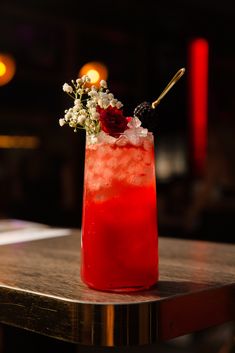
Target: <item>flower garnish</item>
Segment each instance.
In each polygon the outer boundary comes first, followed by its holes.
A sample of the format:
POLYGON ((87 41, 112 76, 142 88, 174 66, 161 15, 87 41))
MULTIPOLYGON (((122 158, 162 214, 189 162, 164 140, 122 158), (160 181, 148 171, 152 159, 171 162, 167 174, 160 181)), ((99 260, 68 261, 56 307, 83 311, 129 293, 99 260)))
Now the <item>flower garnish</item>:
POLYGON ((128 127, 128 118, 124 117, 122 110, 119 109, 115 107, 110 106, 109 105, 107 109, 103 109, 99 107, 97 107, 97 111, 99 112, 99 118, 101 129, 108 134, 115 137, 124 132, 128 127))
POLYGON ((63 85, 63 89, 74 101, 74 106, 65 111, 65 114, 63 118, 59 119, 60 126, 67 124, 75 130, 80 129, 85 129, 88 135, 96 135, 102 130, 108 134, 115 135, 122 133, 127 127, 128 120, 123 115, 121 108, 123 106, 121 102, 114 98, 113 94, 108 91, 106 81, 102 80, 100 82, 99 88, 90 85, 90 78, 86 75, 85 75, 75 81, 73 79, 70 85, 66 83, 63 85))

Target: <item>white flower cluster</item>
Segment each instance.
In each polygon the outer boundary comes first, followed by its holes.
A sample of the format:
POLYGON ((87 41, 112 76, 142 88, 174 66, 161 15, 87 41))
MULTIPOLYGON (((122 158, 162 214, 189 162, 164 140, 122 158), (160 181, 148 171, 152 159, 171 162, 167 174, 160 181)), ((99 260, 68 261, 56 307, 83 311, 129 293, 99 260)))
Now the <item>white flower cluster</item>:
POLYGON ((87 133, 91 135, 95 135, 100 132, 99 113, 97 110, 98 106, 103 109, 107 109, 109 106, 118 108, 119 109, 123 106, 121 102, 114 98, 113 94, 108 91, 106 81, 101 80, 99 84, 99 88, 90 85, 90 78, 86 75, 85 75, 75 81, 73 79, 70 86, 67 82, 63 86, 63 91, 67 93, 74 101, 74 106, 65 111, 65 114, 63 118, 59 119, 60 126, 67 124, 75 130, 73 131, 77 131, 77 129, 86 129, 87 133))

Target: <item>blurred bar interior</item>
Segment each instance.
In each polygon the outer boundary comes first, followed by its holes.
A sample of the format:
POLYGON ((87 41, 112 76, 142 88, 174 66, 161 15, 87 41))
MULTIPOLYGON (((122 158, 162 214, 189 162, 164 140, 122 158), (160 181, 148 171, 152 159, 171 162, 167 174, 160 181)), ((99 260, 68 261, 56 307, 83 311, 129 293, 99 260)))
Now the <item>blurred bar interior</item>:
POLYGON ((0 15, 0 210, 1 218, 10 217, 45 223, 52 225, 81 227, 84 153, 84 134, 80 132, 76 134, 69 129, 59 127, 58 120, 71 102, 62 90, 63 83, 77 78, 80 73, 89 72, 94 82, 107 77, 111 91, 123 102, 125 115, 132 115, 134 107, 144 100, 154 101, 172 76, 179 68, 186 67, 186 73, 158 107, 158 119, 153 127, 155 137, 159 219, 159 229, 162 236, 182 237, 227 242, 235 242, 232 231, 235 212, 235 130, 235 90, 234 1, 215 2, 210 0, 168 2, 121 0, 111 6, 110 1, 104 0, 96 7, 95 2, 57 1, 2 0, 0 15))

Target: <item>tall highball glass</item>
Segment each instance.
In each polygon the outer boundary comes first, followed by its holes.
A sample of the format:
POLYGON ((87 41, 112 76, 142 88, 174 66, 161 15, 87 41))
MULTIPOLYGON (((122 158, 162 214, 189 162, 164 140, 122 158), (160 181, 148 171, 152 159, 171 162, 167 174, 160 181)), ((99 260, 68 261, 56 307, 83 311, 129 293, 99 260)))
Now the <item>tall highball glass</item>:
POLYGON ((158 279, 158 243, 157 220, 155 163, 154 152, 154 139, 151 132, 144 135, 136 134, 129 139, 123 134, 118 137, 94 142, 88 134, 86 142, 84 189, 83 207, 81 261, 81 275, 83 282, 93 289, 117 292, 126 292, 147 289, 156 283, 158 279))

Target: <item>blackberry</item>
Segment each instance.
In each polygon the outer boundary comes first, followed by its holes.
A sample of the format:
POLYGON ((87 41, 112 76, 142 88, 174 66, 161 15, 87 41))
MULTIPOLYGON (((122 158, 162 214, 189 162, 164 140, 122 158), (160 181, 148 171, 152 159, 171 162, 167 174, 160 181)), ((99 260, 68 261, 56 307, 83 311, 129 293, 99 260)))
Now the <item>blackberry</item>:
POLYGON ((153 109, 151 103, 145 101, 137 106, 134 110, 134 116, 138 117, 141 121, 142 122, 142 126, 149 129, 154 129, 156 125, 156 109, 153 109))

